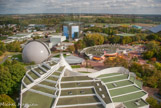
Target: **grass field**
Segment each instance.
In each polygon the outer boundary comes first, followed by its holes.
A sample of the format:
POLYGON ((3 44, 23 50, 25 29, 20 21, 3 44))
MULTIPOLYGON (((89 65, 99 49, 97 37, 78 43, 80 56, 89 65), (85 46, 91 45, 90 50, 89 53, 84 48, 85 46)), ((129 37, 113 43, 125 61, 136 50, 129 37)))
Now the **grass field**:
POLYGON ((54 71, 53 75, 60 76, 61 73, 55 72, 54 71))
POLYGON ((38 72, 38 73, 42 75, 42 74, 46 73, 44 72, 40 69, 38 68, 33 69, 38 72))
POLYGON ((137 80, 135 80, 135 84, 137 84, 141 89, 143 84, 141 81, 137 80))
POLYGON ((49 70, 46 66, 42 65, 41 67, 48 71, 49 70))
POLYGON ((40 78, 36 75, 36 74, 30 71, 28 74, 34 79, 40 78))
POLYGON ((56 105, 66 105, 79 104, 88 103, 92 103, 99 102, 99 99, 95 96, 86 96, 84 97, 80 97, 66 98, 59 98, 58 104, 56 105))
POLYGON ((147 105, 149 105, 144 101, 145 100, 139 99, 139 104, 141 105, 136 105, 135 101, 136 103, 136 100, 124 103, 125 106, 127 106, 127 108, 136 108, 141 107, 147 105))
POLYGON ((70 90, 62 90, 61 92, 61 96, 66 96, 75 95, 79 95, 90 94, 94 94, 94 90, 92 89, 73 89, 75 90, 72 89, 70 90), (84 91, 84 93, 81 93, 81 91, 84 91), (72 92, 72 94, 69 94, 69 92, 72 92))
POLYGON ((112 97, 113 102, 123 102, 135 99, 137 99, 145 95, 147 93, 143 92, 138 92, 136 93, 135 93, 127 95, 117 97, 113 98, 112 97))
POLYGON ((106 83, 106 82, 110 82, 115 81, 126 79, 128 78, 128 75, 123 75, 119 76, 108 78, 101 79, 102 81, 106 83))
POLYGON ((72 68, 80 68, 80 65, 71 65, 72 68))
POLYGON ((32 81, 27 77, 25 77, 24 80, 23 80, 26 85, 27 83, 27 85, 32 83, 32 81))
POLYGON ((98 76, 98 78, 102 77, 106 77, 116 75, 120 75, 118 74, 122 75, 119 73, 111 73, 109 74, 105 74, 98 76))
POLYGON ((93 82, 81 82, 80 85, 77 83, 65 83, 63 84, 62 82, 61 86, 62 88, 66 88, 79 87, 86 87, 94 85, 91 83, 93 82))
MULTIPOLYGON (((115 83, 117 86, 118 87, 129 85, 133 84, 131 81, 127 80, 126 81, 122 81, 116 82, 115 83)), ((115 87, 113 84, 114 83, 110 83, 105 85, 109 88, 108 89, 116 88, 115 87)))
POLYGON ((130 86, 128 87, 121 88, 117 89, 111 90, 110 91, 111 96, 115 96, 124 94, 137 91, 140 90, 142 89, 140 89, 135 86, 130 86))
POLYGON ((57 81, 58 79, 59 78, 51 77, 46 78, 53 81, 57 81))
POLYGON ((35 104, 35 106, 30 107, 32 108, 50 108, 54 101, 54 99, 46 96, 35 93, 28 91, 24 93, 23 94, 22 103, 25 104, 35 104))
MULTIPOLYGON (((87 106, 83 106, 71 107, 74 108, 104 108, 104 106, 102 105, 95 105, 91 106, 93 105, 89 105, 87 106)), ((70 107, 65 107, 68 108, 70 107)))
POLYGON ((55 87, 56 84, 54 83, 49 82, 45 81, 43 81, 39 84, 47 85, 48 86, 55 87))
POLYGON ((63 76, 62 81, 73 81, 86 80, 91 80, 93 79, 86 76, 79 76, 77 77, 64 77, 63 76))
POLYGON ((61 67, 57 70, 60 71, 61 71, 65 68, 63 67, 61 67))
POLYGON ((54 94, 55 92, 55 91, 50 89, 38 86, 34 86, 33 88, 32 86, 32 89, 43 92, 50 94, 54 94))

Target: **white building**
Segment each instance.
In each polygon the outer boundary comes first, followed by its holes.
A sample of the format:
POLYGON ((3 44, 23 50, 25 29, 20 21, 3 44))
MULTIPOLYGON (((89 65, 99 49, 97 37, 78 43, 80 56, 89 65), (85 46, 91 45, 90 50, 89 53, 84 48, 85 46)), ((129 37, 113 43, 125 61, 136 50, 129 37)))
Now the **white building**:
POLYGON ((65 36, 57 35, 49 35, 50 37, 50 42, 51 42, 53 46, 57 45, 57 44, 62 42, 66 40, 66 37, 65 36))

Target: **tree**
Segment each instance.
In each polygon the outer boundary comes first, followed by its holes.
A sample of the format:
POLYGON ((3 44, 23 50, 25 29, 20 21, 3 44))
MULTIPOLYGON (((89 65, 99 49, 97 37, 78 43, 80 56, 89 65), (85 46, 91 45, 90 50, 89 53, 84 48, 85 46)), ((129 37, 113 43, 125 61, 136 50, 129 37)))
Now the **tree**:
POLYGON ((100 34, 89 34, 83 38, 84 43, 85 41, 86 46, 91 46, 98 45, 102 45, 104 42, 104 37, 100 34))
POLYGON ((18 61, 16 62, 12 61, 14 62, 9 63, 8 61, 6 64, 6 62, 2 65, 0 65, 0 88, 1 86, 0 90, 0 94, 11 94, 16 91, 19 90, 20 84, 21 84, 21 80, 23 77, 26 71, 24 65, 23 65, 19 62, 18 61))
POLYGON ((4 53, 6 51, 6 47, 4 43, 0 41, 0 51, 4 53))
POLYGON ((130 71, 136 73, 137 76, 141 77, 141 73, 143 73, 143 70, 142 65, 136 62, 133 62, 129 68, 130 71))
POLYGON ((5 94, 0 94, 0 103, 4 104, 2 105, 0 105, 0 108, 16 108, 16 104, 12 98, 5 94))
POLYGON ((153 98, 153 97, 149 97, 145 100, 150 104, 151 108, 160 108, 161 106, 161 105, 160 105, 156 102, 158 101, 153 98))
POLYGON ((80 40, 74 44, 76 50, 79 51, 77 50, 81 49, 85 48, 85 44, 83 40, 80 40))
POLYGON ((151 35, 147 36, 147 39, 150 40, 157 40, 158 39, 158 35, 156 34, 149 34, 151 35))
POLYGON ((122 66, 126 68, 128 67, 128 63, 126 59, 119 57, 117 57, 113 59, 107 58, 104 62, 105 66, 111 67, 122 66))
POLYGON ((152 51, 148 51, 144 53, 143 56, 145 59, 149 59, 153 57, 154 56, 154 52, 152 51))
POLYGON ((0 50, 0 56, 4 55, 3 54, 2 50, 1 52, 0 50))
POLYGON ((157 53, 159 51, 159 47, 158 43, 154 41, 150 41, 146 46, 147 50, 150 51, 154 51, 152 52, 157 53))
POLYGON ((127 44, 131 42, 132 42, 132 38, 130 37, 123 37, 121 41, 122 44, 127 44))
POLYGON ((3 66, 0 66, 0 94, 8 94, 11 90, 12 84, 12 80, 11 73, 10 73, 8 68, 3 66))
POLYGON ((69 45, 67 49, 68 51, 73 53, 75 50, 75 49, 74 45, 71 45, 70 47, 69 45))

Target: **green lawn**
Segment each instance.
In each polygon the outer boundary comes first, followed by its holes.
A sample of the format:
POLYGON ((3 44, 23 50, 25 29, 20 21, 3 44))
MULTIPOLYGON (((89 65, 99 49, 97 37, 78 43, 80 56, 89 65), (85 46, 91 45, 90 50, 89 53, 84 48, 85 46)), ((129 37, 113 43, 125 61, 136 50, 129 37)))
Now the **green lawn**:
POLYGON ((57 70, 60 71, 61 71, 65 68, 63 67, 61 67, 57 70))
POLYGON ((136 105, 135 101, 136 103, 136 100, 124 103, 124 105, 128 108, 135 108, 142 107, 148 105, 144 100, 140 99, 139 100, 139 104, 141 105, 136 105))
POLYGON ((80 71, 78 72, 81 73, 90 73, 92 72, 80 71))
POLYGON ((54 96, 55 90, 53 90, 46 88, 38 86, 34 86, 33 88, 32 86, 32 89, 43 92, 51 94, 53 94, 54 96))
POLYGON ((58 79, 59 78, 51 77, 46 78, 53 81, 57 81, 58 79))
POLYGON ((101 79, 102 81, 106 83, 106 82, 110 82, 115 81, 126 79, 128 78, 128 75, 123 75, 119 76, 108 78, 101 79))
POLYGON ((121 88, 117 89, 111 90, 110 91, 111 96, 115 96, 124 94, 137 91, 140 90, 142 89, 140 89, 135 86, 130 86, 128 87, 121 88))
POLYGON ((95 96, 86 96, 84 97, 80 97, 66 98, 59 98, 58 104, 56 105, 66 105, 79 104, 88 103, 92 103, 99 102, 99 99, 95 96))
POLYGON ((131 94, 118 97, 114 98, 112 98, 113 102, 123 102, 131 100, 140 98, 145 95, 147 94, 144 92, 139 92, 131 94))
POLYGON ((45 73, 46 72, 44 72, 40 69, 38 68, 33 69, 41 75, 45 73))
MULTIPOLYGON (((117 87, 119 87, 133 84, 131 81, 127 80, 125 81, 115 82, 116 86, 117 84, 117 87)), ((109 88, 107 89, 110 89, 115 88, 114 84, 113 86, 114 83, 110 83, 105 85, 109 88)))
POLYGON ((135 80, 135 84, 137 84, 141 89, 143 84, 142 81, 136 80, 135 80))
POLYGON ((111 73, 109 74, 105 74, 98 76, 98 78, 102 77, 106 77, 115 75, 119 75, 120 74, 121 76, 121 73, 111 73))
POLYGON ((72 68, 80 68, 80 65, 71 65, 72 68))
POLYGON ((46 70, 50 70, 45 66, 43 65, 40 67, 42 67, 46 70))
POLYGON ((63 76, 62 81, 73 81, 86 80, 92 80, 92 78, 90 78, 87 76, 78 76, 74 77, 64 77, 63 76))
POLYGON ((45 81, 43 81, 39 84, 47 85, 48 86, 55 87, 56 84, 54 83, 49 82, 45 81))
POLYGON ((29 85, 29 84, 33 83, 32 82, 29 78, 25 76, 24 80, 23 80, 25 84, 29 85))
POLYGON ((57 72, 54 72, 53 75, 60 76, 61 73, 57 72))
POLYGON ((61 86, 62 88, 66 88, 79 87, 84 87, 93 86, 92 82, 81 82, 80 85, 77 83, 65 83, 63 84, 62 82, 61 86))
POLYGON ((94 94, 94 90, 92 89, 73 89, 75 90, 72 89, 70 90, 62 90, 61 92, 61 96, 66 96, 75 95, 79 95, 90 94, 94 94), (81 93, 81 91, 84 91, 84 93, 81 93), (69 92, 72 92, 72 94, 69 94, 69 92))
MULTIPOLYGON (((102 105, 95 105, 91 106, 93 105, 89 105, 87 106, 83 106, 71 107, 74 108, 104 108, 104 106, 102 105)), ((68 106, 67 108, 69 108, 68 106)))
POLYGON ((22 103, 25 104, 34 104, 36 105, 29 108, 50 108, 54 101, 54 99, 46 96, 35 93, 28 91, 24 93, 23 94, 22 103))
POLYGON ((30 71, 28 74, 34 79, 40 78, 36 75, 36 74, 30 71))

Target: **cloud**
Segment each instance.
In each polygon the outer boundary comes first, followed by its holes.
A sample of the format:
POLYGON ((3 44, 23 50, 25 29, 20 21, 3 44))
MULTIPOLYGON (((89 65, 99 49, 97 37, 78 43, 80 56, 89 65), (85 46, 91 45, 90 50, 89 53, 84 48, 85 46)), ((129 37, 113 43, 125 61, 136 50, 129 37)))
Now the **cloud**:
POLYGON ((20 14, 27 13, 109 13, 128 14, 161 14, 161 0, 0 0, 0 14, 13 14, 22 13, 20 14))

